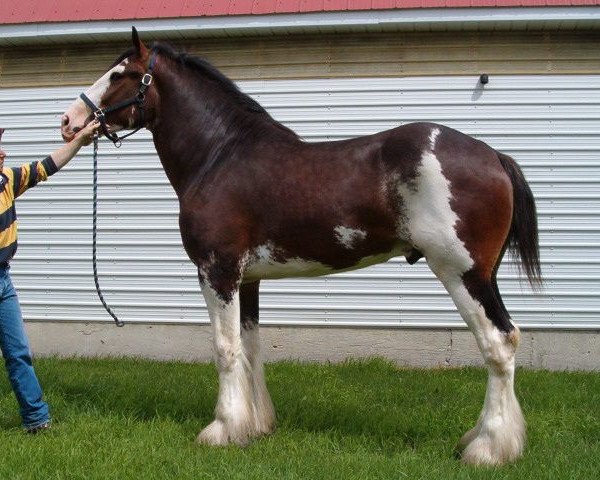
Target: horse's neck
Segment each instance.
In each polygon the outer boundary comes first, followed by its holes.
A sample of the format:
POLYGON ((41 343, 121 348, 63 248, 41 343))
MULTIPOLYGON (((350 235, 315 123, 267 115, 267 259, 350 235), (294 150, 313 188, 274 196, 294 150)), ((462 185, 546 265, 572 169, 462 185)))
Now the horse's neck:
MULTIPOLYGON (((179 78, 173 72, 167 72, 157 84, 160 96, 159 120, 153 128, 154 143, 166 173, 177 194, 181 197, 191 182, 197 183, 220 157, 226 154, 234 154, 232 150, 243 135, 246 148, 249 141, 261 141, 246 135, 248 126, 244 126, 245 122, 251 124, 254 120, 251 113, 240 113, 240 106, 235 104, 223 91, 208 82, 204 84, 198 83, 198 79, 193 77, 179 78)), ((260 118, 255 121, 266 122, 269 129, 268 119, 260 118)), ((277 130, 277 125, 274 121, 273 128, 277 130)))
POLYGON ((160 81, 155 82, 160 96, 160 104, 158 117, 152 130, 155 145, 166 173, 177 194, 180 195, 192 173, 202 167, 206 160, 206 151, 211 141, 219 140, 210 138, 210 132, 205 132, 203 119, 206 118, 206 105, 199 101, 197 90, 190 85, 182 84, 181 80, 173 78, 173 74, 169 73, 161 76, 160 81))

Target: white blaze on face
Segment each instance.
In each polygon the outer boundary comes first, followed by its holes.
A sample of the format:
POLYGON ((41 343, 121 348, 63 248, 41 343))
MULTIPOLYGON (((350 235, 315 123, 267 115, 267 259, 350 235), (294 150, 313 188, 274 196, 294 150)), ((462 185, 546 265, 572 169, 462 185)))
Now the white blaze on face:
POLYGON ((336 239, 340 244, 348 249, 352 249, 360 242, 366 238, 367 233, 364 231, 343 226, 340 225, 334 228, 334 232, 336 239))
POLYGON ((125 60, 108 71, 101 77, 89 88, 84 92, 88 98, 90 98, 95 105, 99 106, 101 99, 110 85, 110 78, 113 73, 121 73, 125 70, 125 66, 127 65, 128 61, 126 58, 125 60))
MULTIPOLYGON (((110 85, 110 78, 113 73, 122 73, 125 69, 129 59, 126 59, 119 64, 109 70, 84 92, 87 97, 97 106, 100 107, 100 101, 110 85)), ((69 118, 71 127, 82 127, 86 119, 90 113, 90 107, 87 106, 80 97, 76 99, 65 113, 69 118)))

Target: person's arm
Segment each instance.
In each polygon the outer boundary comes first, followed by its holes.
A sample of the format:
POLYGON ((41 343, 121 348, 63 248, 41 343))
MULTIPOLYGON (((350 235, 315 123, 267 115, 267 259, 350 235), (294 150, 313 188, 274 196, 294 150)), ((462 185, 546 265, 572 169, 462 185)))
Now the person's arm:
POLYGON ((78 152, 82 146, 91 144, 93 137, 99 126, 99 121, 94 120, 76 134, 76 136, 70 142, 63 145, 50 154, 57 171, 65 166, 78 152))
MULTIPOLYGON (((6 168, 2 170, 13 190, 14 198, 17 198, 27 190, 37 185, 40 181, 44 181, 63 167, 75 156, 82 146, 87 145, 91 142, 96 131, 99 125, 97 121, 93 121, 77 133, 73 140, 57 149, 43 160, 21 165, 20 167, 6 168)), ((3 160, 3 156, 1 156, 0 160, 3 160)), ((0 152, 5 156, 4 152, 0 152)))

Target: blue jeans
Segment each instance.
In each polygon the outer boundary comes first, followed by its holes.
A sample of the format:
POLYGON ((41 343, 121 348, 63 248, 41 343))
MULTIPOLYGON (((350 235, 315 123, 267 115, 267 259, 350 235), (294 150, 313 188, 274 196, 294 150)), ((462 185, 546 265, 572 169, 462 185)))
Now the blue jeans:
POLYGON ((48 404, 42 400, 42 390, 32 366, 31 354, 23 322, 18 298, 9 274, 9 267, 0 266, 0 346, 5 362, 10 382, 20 407, 20 412, 25 429, 36 427, 50 420, 48 404))

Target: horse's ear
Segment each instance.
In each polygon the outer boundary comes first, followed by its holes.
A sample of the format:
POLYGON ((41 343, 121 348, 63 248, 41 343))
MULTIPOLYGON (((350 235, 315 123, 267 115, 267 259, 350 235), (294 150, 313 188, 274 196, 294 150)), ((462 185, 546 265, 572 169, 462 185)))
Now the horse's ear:
POLYGON ((138 34, 137 30, 133 25, 132 28, 132 42, 137 54, 141 57, 147 50, 145 46, 141 41, 138 34))

